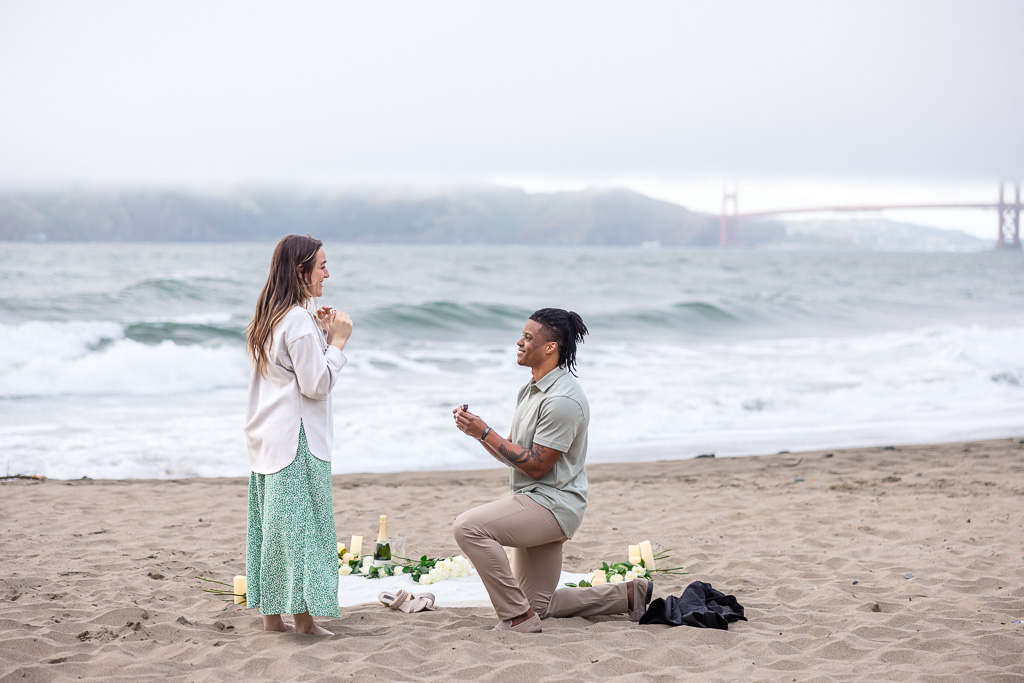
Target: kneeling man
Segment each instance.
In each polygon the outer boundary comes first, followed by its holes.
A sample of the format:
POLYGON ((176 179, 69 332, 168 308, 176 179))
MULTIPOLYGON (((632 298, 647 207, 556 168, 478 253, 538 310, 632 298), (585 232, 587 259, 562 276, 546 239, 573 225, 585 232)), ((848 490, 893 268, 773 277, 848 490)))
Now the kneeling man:
POLYGON ((588 488, 585 464, 590 413, 587 399, 574 375, 576 348, 588 330, 577 313, 547 307, 532 314, 518 343, 518 364, 532 369, 532 380, 520 390, 508 439, 491 430, 482 419, 461 407, 454 410, 456 424, 461 431, 479 440, 491 455, 510 468, 511 496, 466 511, 453 522, 455 540, 477 570, 501 621, 494 629, 541 633, 541 618, 629 613, 630 618, 638 621, 650 601, 653 584, 647 579, 583 588, 557 588, 562 565, 562 545, 577 532, 586 509, 588 488), (512 547, 511 564, 502 546, 512 547))

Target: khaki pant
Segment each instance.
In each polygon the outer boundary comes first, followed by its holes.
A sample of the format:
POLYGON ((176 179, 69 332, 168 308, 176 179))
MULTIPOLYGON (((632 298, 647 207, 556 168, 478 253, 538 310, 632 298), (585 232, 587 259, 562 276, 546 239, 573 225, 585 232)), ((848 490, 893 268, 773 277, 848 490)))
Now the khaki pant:
POLYGON ((542 617, 593 616, 628 612, 628 582, 584 588, 558 587, 562 561, 562 545, 567 539, 554 516, 550 511, 526 495, 518 494, 468 510, 455 519, 453 530, 456 541, 478 572, 500 619, 508 620, 526 613, 531 607, 542 617), (511 563, 502 546, 512 547, 511 563))

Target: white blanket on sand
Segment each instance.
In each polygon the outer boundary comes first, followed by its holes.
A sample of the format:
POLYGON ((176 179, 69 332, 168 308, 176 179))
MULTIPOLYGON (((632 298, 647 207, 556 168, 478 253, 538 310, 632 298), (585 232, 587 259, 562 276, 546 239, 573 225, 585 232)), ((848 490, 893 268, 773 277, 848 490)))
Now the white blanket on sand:
MULTIPOLYGON (((339 606, 345 607, 378 602, 378 595, 384 591, 395 593, 399 588, 415 595, 423 593, 432 593, 435 597, 435 607, 467 607, 490 606, 490 600, 475 569, 469 577, 446 579, 437 583, 425 586, 414 583, 409 576, 403 575, 370 579, 355 575, 339 576, 339 606)), ((571 573, 562 571, 559 581, 559 588, 567 582, 577 582, 585 575, 581 573, 571 573)))

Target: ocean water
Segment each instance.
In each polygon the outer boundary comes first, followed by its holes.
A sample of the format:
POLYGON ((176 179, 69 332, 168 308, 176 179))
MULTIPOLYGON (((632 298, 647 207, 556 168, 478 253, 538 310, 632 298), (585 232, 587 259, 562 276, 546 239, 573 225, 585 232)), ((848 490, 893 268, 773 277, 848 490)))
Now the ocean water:
MULTIPOLYGON (((530 377, 515 361, 515 342, 531 311, 554 305, 580 312, 592 332, 579 351, 579 378, 592 404, 590 462, 686 458, 705 453, 729 456, 790 450, 1024 436, 1024 256, 1009 253, 969 254, 786 253, 673 249, 327 245, 330 278, 320 301, 351 313, 356 329, 346 351, 349 362, 334 393, 336 435, 333 468, 336 473, 495 467, 481 447, 454 429, 449 410, 464 402, 502 433, 507 433, 517 391, 530 377)), ((243 333, 268 269, 273 244, 48 244, 0 244, 0 473, 34 473, 56 478, 156 478, 240 476, 249 473, 242 429, 248 369, 243 333)))

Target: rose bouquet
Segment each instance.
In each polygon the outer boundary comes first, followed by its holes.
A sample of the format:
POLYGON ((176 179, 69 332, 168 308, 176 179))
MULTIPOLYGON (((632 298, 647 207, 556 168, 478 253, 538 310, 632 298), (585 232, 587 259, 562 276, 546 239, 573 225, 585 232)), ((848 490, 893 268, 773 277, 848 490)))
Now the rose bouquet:
POLYGON ((392 558, 401 561, 381 566, 374 565, 372 555, 356 556, 345 551, 345 544, 338 544, 339 570, 340 575, 357 575, 372 579, 407 574, 419 585, 429 585, 448 578, 468 577, 472 568, 468 559, 461 555, 451 556, 444 558, 430 558, 424 555, 418 560, 401 557, 392 558))
POLYGON ((617 583, 645 577, 653 580, 655 574, 674 575, 683 575, 688 574, 684 567, 660 568, 655 567, 658 561, 667 559, 671 549, 663 550, 656 554, 652 551, 650 541, 645 541, 636 546, 629 546, 628 560, 610 563, 604 560, 601 567, 586 575, 577 583, 565 583, 570 587, 588 587, 610 583, 617 583))
POLYGON ((423 555, 418 562, 412 564, 413 561, 406 558, 400 558, 412 563, 404 566, 405 573, 409 573, 413 580, 421 585, 429 585, 450 578, 460 578, 470 576, 472 566, 468 559, 461 555, 452 556, 445 558, 429 558, 423 555))

